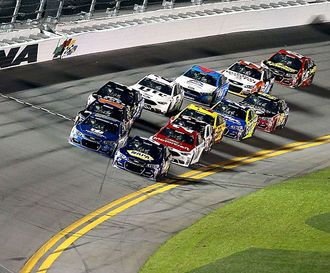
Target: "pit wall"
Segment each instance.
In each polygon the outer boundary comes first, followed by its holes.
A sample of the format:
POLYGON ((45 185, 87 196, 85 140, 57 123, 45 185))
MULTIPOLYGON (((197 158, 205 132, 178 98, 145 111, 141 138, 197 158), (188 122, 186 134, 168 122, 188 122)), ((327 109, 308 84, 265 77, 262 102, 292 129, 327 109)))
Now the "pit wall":
POLYGON ((260 9, 251 9, 239 8, 230 10, 219 10, 218 6, 212 4, 195 7, 192 11, 187 8, 180 8, 162 12, 158 11, 126 16, 121 22, 118 18, 84 22, 76 24, 58 26, 55 34, 49 33, 47 38, 36 41, 28 41, 24 43, 8 45, 0 48, 0 70, 17 66, 48 61, 59 58, 68 58, 88 54, 159 43, 217 35, 236 32, 261 30, 297 26, 330 21, 330 1, 325 2, 282 6, 272 6, 260 9), (193 14, 190 16, 176 16, 188 11, 193 14), (162 20, 156 20, 162 13, 162 20), (198 16, 193 16, 196 11, 198 16), (170 16, 168 21, 166 16, 170 16))

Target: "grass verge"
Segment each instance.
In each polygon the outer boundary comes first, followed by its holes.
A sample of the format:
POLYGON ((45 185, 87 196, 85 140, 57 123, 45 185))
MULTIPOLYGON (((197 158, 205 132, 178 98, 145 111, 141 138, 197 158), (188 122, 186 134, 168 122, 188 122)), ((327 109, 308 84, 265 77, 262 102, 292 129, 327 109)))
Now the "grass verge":
POLYGON ((165 243, 147 262, 141 269, 140 273, 231 273, 330 273, 330 167, 311 174, 286 181, 266 188, 235 201, 213 212, 185 230, 180 232, 165 243))

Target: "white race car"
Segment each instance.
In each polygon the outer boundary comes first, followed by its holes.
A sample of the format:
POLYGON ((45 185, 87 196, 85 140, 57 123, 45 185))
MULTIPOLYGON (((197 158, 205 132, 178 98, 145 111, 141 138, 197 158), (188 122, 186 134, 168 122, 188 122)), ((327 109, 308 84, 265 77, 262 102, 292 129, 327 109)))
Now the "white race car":
POLYGON ((229 92, 236 94, 246 95, 250 93, 261 92, 266 93, 270 93, 274 83, 275 79, 273 73, 269 69, 261 67, 261 66, 253 63, 241 60, 233 64, 227 69, 223 71, 223 73, 229 81, 229 92))
POLYGON ((163 114, 167 114, 176 111, 180 110, 183 100, 184 96, 183 91, 179 85, 164 78, 153 74, 149 74, 142 79, 137 83, 129 87, 135 90, 139 91, 144 99, 144 108, 148 110, 163 114))
POLYGON ((184 92, 184 96, 189 99, 205 104, 210 105, 222 100, 226 95, 228 91, 228 82, 225 76, 220 73, 201 66, 194 65, 187 71, 182 75, 176 78, 175 82, 179 84, 183 88, 184 92))

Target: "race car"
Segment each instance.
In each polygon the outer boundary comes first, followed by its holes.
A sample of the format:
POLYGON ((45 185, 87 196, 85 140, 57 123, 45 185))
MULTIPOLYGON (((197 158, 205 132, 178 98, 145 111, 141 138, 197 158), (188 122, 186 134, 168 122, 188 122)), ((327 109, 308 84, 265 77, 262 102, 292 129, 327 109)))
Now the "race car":
POLYGON ((240 141, 247 138, 252 137, 255 131, 256 126, 258 122, 258 117, 255 111, 251 108, 227 99, 218 103, 211 108, 220 114, 225 119, 227 127, 225 132, 225 136, 231 137, 238 141, 240 141))
POLYGON ((102 114, 96 113, 91 113, 84 119, 77 121, 74 125, 71 131, 69 138, 69 143, 75 146, 92 150, 105 155, 112 157, 115 151, 126 143, 128 136, 129 131, 125 127, 122 122, 115 119, 102 114))
POLYGON ((218 101, 222 100, 226 95, 228 91, 228 83, 225 76, 218 72, 196 65, 192 67, 182 75, 176 78, 175 82, 179 84, 183 88, 185 97, 192 100, 205 104, 209 105, 214 104, 218 101))
POLYGON ((113 166, 117 168, 126 170, 149 178, 155 180, 159 180, 162 178, 167 176, 170 167, 171 155, 168 148, 164 145, 153 142, 148 139, 142 137, 136 136, 128 141, 126 145, 122 148, 118 149, 114 157, 113 166))
POLYGON ((129 117, 135 120, 139 118, 143 109, 144 101, 140 93, 140 92, 131 89, 121 84, 110 81, 108 83, 101 87, 98 91, 94 92, 89 96, 87 101, 87 105, 91 104, 93 101, 99 98, 102 98, 123 104, 128 108, 129 117))
POLYGON ((129 118, 129 113, 128 115, 127 109, 124 105, 116 102, 107 100, 102 98, 97 98, 99 99, 95 100, 84 109, 77 114, 75 119, 75 123, 78 123, 83 120, 87 117, 92 113, 98 113, 117 120, 121 122, 122 122, 123 126, 126 130, 130 130, 134 120, 131 118, 129 118))
POLYGON ((258 121, 257 128, 267 132, 274 132, 278 128, 284 128, 288 119, 289 112, 289 108, 284 100, 275 97, 267 94, 249 94, 241 103, 241 104, 249 106, 255 110, 258 116, 258 121))
POLYGON ((144 77, 144 78, 134 85, 129 87, 133 89, 139 91, 144 99, 144 109, 156 112, 157 113, 166 114, 180 110, 184 97, 182 88, 179 85, 164 78, 153 74, 151 74, 144 77))
POLYGON ((246 61, 241 60, 233 64, 227 69, 222 72, 228 78, 229 82, 229 92, 233 94, 239 94, 244 95, 257 92, 270 93, 274 83, 274 77, 270 70, 259 65, 246 61))
POLYGON ((172 125, 182 127, 190 131, 196 131, 200 133, 205 142, 205 151, 207 152, 211 150, 214 143, 214 137, 213 130, 211 125, 205 122, 197 120, 191 117, 183 116, 181 116, 173 120, 169 120, 172 125))
POLYGON ((200 106, 194 104, 190 104, 178 114, 174 117, 170 118, 173 120, 179 117, 184 116, 191 117, 199 121, 203 121, 212 126, 213 138, 215 143, 216 143, 220 142, 223 137, 224 133, 226 129, 226 124, 224 120, 221 116, 221 115, 214 111, 208 108, 200 106))
POLYGON ((198 131, 191 131, 181 127, 173 125, 169 122, 165 127, 161 128, 151 139, 156 142, 164 145, 168 147, 172 155, 171 162, 186 167, 188 167, 198 162, 202 154, 205 149, 205 142, 198 131))
POLYGON ((275 81, 281 84, 285 85, 289 87, 294 88, 311 85, 316 72, 316 66, 313 60, 298 53, 292 51, 281 49, 267 60, 263 61, 262 64, 265 67, 269 68, 275 76, 275 81))

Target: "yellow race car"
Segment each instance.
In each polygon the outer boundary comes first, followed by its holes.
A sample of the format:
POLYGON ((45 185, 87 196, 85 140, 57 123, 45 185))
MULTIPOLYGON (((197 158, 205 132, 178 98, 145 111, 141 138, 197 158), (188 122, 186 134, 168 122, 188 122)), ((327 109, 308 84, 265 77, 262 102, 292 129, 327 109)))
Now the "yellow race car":
POLYGON ((194 104, 190 104, 178 114, 176 116, 172 117, 172 120, 174 120, 181 116, 191 117, 192 118, 198 120, 196 121, 201 121, 211 125, 213 130, 213 138, 215 143, 216 143, 220 142, 223 137, 224 133, 226 129, 226 123, 220 114, 208 108, 201 106, 199 106, 194 104))

